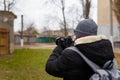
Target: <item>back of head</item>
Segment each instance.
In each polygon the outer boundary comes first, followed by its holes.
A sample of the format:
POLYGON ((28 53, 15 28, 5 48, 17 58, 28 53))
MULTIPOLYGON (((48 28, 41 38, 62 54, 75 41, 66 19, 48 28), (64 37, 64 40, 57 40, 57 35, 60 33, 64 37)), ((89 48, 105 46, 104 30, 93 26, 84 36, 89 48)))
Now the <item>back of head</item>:
POLYGON ((98 27, 96 23, 91 19, 86 19, 84 20, 83 20, 80 22, 79 23, 74 31, 74 32, 76 36, 76 37, 80 37, 92 35, 97 35, 97 29, 98 27))

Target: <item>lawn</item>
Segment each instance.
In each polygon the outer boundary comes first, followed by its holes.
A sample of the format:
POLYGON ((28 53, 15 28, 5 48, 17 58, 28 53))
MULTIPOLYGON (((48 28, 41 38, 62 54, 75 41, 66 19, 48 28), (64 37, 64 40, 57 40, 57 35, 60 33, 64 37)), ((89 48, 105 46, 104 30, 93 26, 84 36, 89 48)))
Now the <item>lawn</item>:
POLYGON ((58 78, 57 78, 50 75, 45 72, 45 64, 52 50, 46 49, 40 49, 42 50, 35 49, 37 50, 33 49, 17 49, 13 55, 8 55, 0 56, 0 80, 63 80, 58 78))
MULTIPOLYGON (((42 50, 36 49, 16 49, 14 54, 12 55, 8 55, 0 56, 0 80, 62 80, 62 79, 54 77, 50 75, 45 72, 45 65, 47 60, 49 56, 52 51, 53 50, 47 49, 40 49, 42 50)), ((115 57, 116 56, 119 63, 120 65, 120 56, 119 52, 118 55, 116 51, 115 53, 116 53, 115 57)))

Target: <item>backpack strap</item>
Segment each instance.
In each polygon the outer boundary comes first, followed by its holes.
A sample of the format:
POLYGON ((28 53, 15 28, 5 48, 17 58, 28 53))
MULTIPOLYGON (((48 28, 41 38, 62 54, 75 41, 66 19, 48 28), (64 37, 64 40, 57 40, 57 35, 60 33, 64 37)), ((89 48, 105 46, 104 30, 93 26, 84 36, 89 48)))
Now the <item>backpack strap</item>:
POLYGON ((68 47, 67 49, 73 50, 74 51, 78 53, 83 59, 93 70, 95 72, 99 69, 101 69, 101 67, 100 67, 89 59, 84 55, 75 47, 68 47))

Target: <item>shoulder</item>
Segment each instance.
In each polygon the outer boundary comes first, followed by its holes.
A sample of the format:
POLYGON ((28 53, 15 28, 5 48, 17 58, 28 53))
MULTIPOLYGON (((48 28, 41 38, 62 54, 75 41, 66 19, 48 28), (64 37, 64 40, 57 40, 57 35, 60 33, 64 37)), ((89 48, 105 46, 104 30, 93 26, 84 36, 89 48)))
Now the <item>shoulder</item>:
POLYGON ((68 61, 72 61, 73 63, 77 63, 78 65, 82 65, 83 64, 83 60, 77 52, 71 49, 71 48, 75 48, 74 47, 71 47, 64 49, 62 53, 62 58, 63 56, 65 60, 66 59, 68 61))
POLYGON ((72 56, 77 55, 79 55, 73 50, 71 49, 75 47, 69 47, 65 49, 64 49, 62 53, 62 55, 72 56))
POLYGON ((74 48, 74 46, 66 48, 62 51, 65 52, 70 52, 68 51, 72 52, 70 51, 75 52, 70 48, 74 48))

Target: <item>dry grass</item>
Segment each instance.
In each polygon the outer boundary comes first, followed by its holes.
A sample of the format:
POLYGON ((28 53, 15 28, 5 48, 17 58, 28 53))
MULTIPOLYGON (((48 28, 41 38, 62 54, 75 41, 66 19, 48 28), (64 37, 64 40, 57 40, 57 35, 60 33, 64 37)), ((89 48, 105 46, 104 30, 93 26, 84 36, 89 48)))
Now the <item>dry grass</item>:
POLYGON ((117 61, 120 69, 120 50, 114 50, 115 56, 117 60, 117 61))

